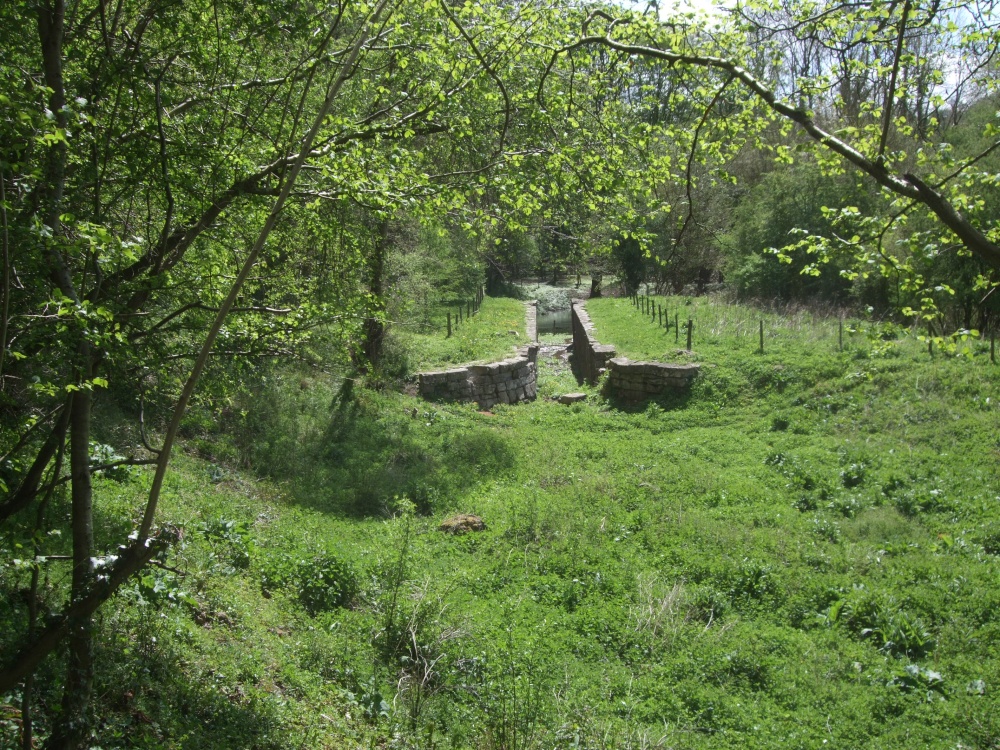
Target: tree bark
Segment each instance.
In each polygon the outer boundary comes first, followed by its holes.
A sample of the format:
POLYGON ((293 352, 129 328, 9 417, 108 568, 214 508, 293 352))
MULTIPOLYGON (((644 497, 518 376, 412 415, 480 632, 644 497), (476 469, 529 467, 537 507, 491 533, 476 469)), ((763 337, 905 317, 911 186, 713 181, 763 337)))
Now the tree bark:
MULTIPOLYGON (((73 561, 71 595, 71 601, 83 600, 92 587, 94 548, 90 454, 91 390, 83 388, 74 393, 71 406, 70 438, 72 554, 73 561)), ((72 618, 69 624, 68 653, 68 664, 60 717, 46 746, 50 750, 73 750, 86 747, 89 734, 89 708, 94 674, 92 613, 88 612, 72 618)), ((85 361, 81 371, 82 380, 89 380, 89 347, 84 343, 79 354, 85 361)))
POLYGON ((39 449, 31 466, 18 486, 0 506, 0 524, 28 506, 38 493, 40 484, 46 468, 65 440, 65 436, 69 425, 71 407, 68 403, 63 408, 48 437, 39 449))
POLYGON ((600 298, 602 295, 603 272, 596 272, 592 272, 591 281, 590 298, 600 298))
MULTIPOLYGON (((386 256, 388 249, 389 218, 381 220, 374 234, 373 252, 369 266, 370 271, 369 290, 377 306, 384 307, 384 277, 386 256)), ((385 326, 383 320, 375 315, 371 315, 365 320, 362 348, 364 362, 360 365, 377 370, 382 357, 385 326)))

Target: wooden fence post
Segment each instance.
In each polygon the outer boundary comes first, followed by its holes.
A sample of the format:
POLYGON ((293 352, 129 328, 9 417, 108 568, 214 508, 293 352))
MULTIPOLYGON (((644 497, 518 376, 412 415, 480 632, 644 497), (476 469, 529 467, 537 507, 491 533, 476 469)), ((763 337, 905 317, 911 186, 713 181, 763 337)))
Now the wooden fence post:
POLYGON ((687 350, 690 351, 692 350, 693 322, 693 319, 688 319, 687 336, 687 350))
POLYGON ((762 319, 759 323, 759 351, 762 355, 764 352, 764 331, 763 322, 762 319))
POLYGON ((452 333, 452 326, 451 313, 450 310, 447 314, 447 337, 451 337, 452 333))
POLYGON ((679 342, 679 314, 675 312, 675 317, 674 321, 675 329, 675 344, 679 342))

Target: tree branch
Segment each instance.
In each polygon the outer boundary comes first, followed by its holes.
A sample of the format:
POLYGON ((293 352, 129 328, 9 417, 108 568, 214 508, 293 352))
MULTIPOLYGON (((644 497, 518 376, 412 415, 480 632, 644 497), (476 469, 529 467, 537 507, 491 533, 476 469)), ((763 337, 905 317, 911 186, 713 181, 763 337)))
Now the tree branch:
POLYGON ((344 83, 352 73, 360 52, 369 39, 369 28, 377 25, 389 0, 379 0, 351 45, 351 51, 335 78, 330 82, 324 99, 285 178, 281 193, 276 200, 255 242, 205 338, 200 352, 174 409, 174 413, 165 435, 143 517, 136 536, 140 542, 146 539, 151 531, 157 508, 159 497, 172 449, 182 418, 219 333, 282 210, 306 159, 310 156, 317 135, 344 83))
POLYGON ((451 22, 457 29, 470 48, 477 59, 497 85, 504 100, 504 122, 495 153, 502 153, 509 127, 511 115, 511 101, 506 87, 501 78, 487 61, 469 34, 456 18, 449 7, 447 0, 441 0, 440 4, 444 12, 451 22))
MULTIPOLYGON (((891 174, 879 163, 870 159, 848 144, 820 127, 811 114, 780 100, 770 89, 743 67, 729 59, 713 56, 680 53, 642 45, 627 44, 604 36, 586 36, 555 52, 546 71, 547 76, 558 56, 586 46, 599 45, 637 56, 662 60, 669 63, 727 71, 776 113, 800 126, 813 140, 842 157, 892 193, 921 202, 929 208, 941 222, 955 233, 969 250, 994 268, 1000 268, 1000 246, 992 242, 955 209, 945 197, 912 174, 901 177, 891 174)), ((539 85, 539 93, 544 82, 544 75, 539 85)))
POLYGON ((154 536, 144 540, 138 540, 121 549, 121 553, 104 572, 100 572, 90 590, 84 595, 70 602, 58 617, 26 646, 20 650, 0 672, 0 693, 6 693, 14 689, 21 680, 32 674, 43 659, 57 647, 70 631, 73 623, 89 617, 131 577, 138 572, 153 558, 165 551, 180 538, 180 531, 174 527, 164 527, 154 536))
POLYGON ((64 443, 71 410, 68 402, 63 406, 59 417, 48 437, 39 450, 34 461, 26 474, 16 489, 11 493, 0 507, 0 522, 4 521, 16 513, 27 507, 37 494, 45 469, 64 443))
POLYGON ((884 156, 892 120, 892 113, 899 68, 901 61, 907 21, 911 5, 910 0, 905 0, 899 25, 889 87, 883 107, 883 120, 878 152, 876 162, 880 165, 884 165, 884 156))

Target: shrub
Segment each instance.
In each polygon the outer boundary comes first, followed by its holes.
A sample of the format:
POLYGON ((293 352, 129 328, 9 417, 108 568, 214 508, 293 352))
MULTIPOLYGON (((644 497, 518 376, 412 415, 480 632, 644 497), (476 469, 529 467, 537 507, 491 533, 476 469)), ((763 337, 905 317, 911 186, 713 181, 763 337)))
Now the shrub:
POLYGON ((354 567, 346 560, 330 552, 325 552, 311 557, 297 559, 287 555, 282 555, 267 561, 262 565, 261 582, 264 592, 280 589, 291 589, 309 612, 314 615, 348 605, 360 593, 360 579, 354 567))
POLYGON ((325 553, 306 560, 298 561, 296 581, 299 597, 306 608, 313 613, 334 609, 348 604, 359 592, 358 576, 352 566, 342 559, 330 553, 325 553))
POLYGON ((936 643, 932 635, 921 620, 904 611, 893 597, 871 592, 863 588, 857 588, 843 599, 831 605, 828 611, 827 621, 831 624, 840 621, 861 638, 870 639, 879 650, 896 656, 905 655, 913 658, 925 655, 935 648, 936 643))
POLYGON ((249 567, 254 544, 249 523, 220 518, 213 521, 201 523, 199 529, 206 539, 215 547, 221 547, 221 552, 213 551, 212 557, 216 559, 226 559, 233 568, 244 570, 249 567))

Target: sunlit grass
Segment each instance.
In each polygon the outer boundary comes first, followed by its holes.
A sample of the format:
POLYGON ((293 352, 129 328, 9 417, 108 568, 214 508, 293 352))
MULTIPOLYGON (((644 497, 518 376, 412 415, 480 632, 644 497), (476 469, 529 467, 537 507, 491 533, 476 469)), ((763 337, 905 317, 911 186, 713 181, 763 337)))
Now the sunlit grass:
POLYGON ((427 370, 463 364, 474 361, 493 361, 512 356, 517 348, 527 343, 524 303, 514 299, 485 297, 479 311, 469 318, 463 308, 462 322, 458 322, 458 310, 454 307, 439 306, 431 317, 431 326, 422 326, 419 331, 398 327, 394 334, 408 354, 408 364, 413 371, 427 370), (452 315, 452 336, 447 335, 447 313, 452 315))
MULTIPOLYGON (((429 403, 393 390, 343 392, 333 380, 274 377, 261 387, 237 441, 262 479, 182 455, 169 476, 160 519, 185 526, 185 541, 149 579, 162 589, 159 601, 141 584, 118 597, 101 630, 102 746, 128 730, 134 744, 173 747, 426 747, 429 733, 443 746, 485 748, 504 731, 524 730, 522 748, 659 746, 692 748, 991 747, 999 738, 1000 620, 997 434, 1000 372, 981 352, 970 360, 929 356, 922 344, 863 321, 849 321, 841 353, 837 320, 800 311, 788 319, 749 308, 681 298, 667 303, 695 322, 694 354, 703 371, 689 393, 621 410, 576 381, 564 359, 540 359, 538 401, 480 413, 474 405, 429 403), (277 580, 274 571, 307 571, 319 555, 334 556, 355 572, 360 590, 348 606, 317 612, 307 610, 294 578, 277 580), (482 516, 488 529, 458 538, 438 531, 441 520, 458 511, 482 516), (573 389, 588 393, 587 401, 566 407, 549 398, 573 389), (942 675, 946 700, 920 683, 929 671, 942 675), (759 353, 759 320, 765 321, 765 353, 759 353), (168 598, 180 590, 196 604, 168 598)), ((635 359, 688 356, 622 299, 588 302, 599 339, 635 359)), ((98 481, 103 538, 118 540, 149 479, 143 474, 124 485, 98 481)))

